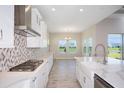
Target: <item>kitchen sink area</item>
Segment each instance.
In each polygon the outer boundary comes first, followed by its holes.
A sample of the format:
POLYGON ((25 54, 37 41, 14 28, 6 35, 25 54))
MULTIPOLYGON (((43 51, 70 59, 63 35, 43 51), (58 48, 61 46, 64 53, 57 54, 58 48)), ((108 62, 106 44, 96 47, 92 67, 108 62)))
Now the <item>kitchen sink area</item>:
POLYGON ((76 72, 77 78, 79 81, 82 87, 101 88, 108 88, 106 87, 112 88, 110 87, 117 88, 123 88, 124 84, 123 82, 124 80, 123 76, 124 72, 124 66, 123 62, 119 62, 122 60, 118 60, 118 62, 116 58, 116 60, 112 58, 106 58, 108 59, 106 64, 103 64, 101 61, 97 62, 99 61, 94 61, 95 58, 93 57, 78 57, 80 58, 76 58, 76 72), (99 79, 97 81, 96 79, 98 78, 96 78, 98 75, 99 79), (112 86, 107 86, 110 85, 112 86), (89 60, 90 58, 90 62, 89 60))

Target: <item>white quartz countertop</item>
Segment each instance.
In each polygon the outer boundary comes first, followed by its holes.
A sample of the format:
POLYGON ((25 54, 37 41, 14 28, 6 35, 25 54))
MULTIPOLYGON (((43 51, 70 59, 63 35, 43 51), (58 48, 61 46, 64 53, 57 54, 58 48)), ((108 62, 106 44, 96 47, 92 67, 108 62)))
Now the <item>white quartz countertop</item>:
POLYGON ((107 64, 103 64, 99 62, 96 62, 96 59, 92 57, 75 57, 76 60, 78 60, 76 61, 80 63, 83 69, 85 69, 89 76, 93 79, 93 77, 95 73, 110 84, 114 87, 119 88, 124 88, 124 62, 123 62, 120 60, 115 59, 111 58, 108 58, 107 64))

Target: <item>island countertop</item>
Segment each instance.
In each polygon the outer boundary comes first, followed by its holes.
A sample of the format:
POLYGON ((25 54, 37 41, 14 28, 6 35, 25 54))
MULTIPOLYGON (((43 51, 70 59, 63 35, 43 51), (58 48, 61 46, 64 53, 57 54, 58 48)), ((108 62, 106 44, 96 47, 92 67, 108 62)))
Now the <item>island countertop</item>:
POLYGON ((97 62, 95 58, 93 57, 76 57, 74 58, 78 61, 76 62, 79 62, 82 67, 93 81, 94 74, 96 74, 106 81, 114 87, 117 88, 124 88, 124 63, 123 61, 111 58, 106 58, 108 59, 106 64, 102 64, 101 62, 97 62))

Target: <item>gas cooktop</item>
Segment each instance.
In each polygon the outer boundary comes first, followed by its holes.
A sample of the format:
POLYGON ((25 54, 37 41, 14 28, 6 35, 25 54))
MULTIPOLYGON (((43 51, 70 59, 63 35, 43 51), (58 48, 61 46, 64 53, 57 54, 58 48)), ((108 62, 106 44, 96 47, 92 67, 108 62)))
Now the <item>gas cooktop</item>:
POLYGON ((15 72, 20 72, 24 71, 28 72, 33 71, 38 67, 45 61, 42 60, 29 60, 25 62, 10 69, 10 71, 15 72))

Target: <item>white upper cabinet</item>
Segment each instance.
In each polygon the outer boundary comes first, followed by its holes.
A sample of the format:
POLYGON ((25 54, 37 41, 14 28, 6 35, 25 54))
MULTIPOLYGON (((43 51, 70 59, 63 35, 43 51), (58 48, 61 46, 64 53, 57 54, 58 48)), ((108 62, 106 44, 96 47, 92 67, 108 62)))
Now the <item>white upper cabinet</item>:
POLYGON ((41 23, 41 47, 43 48, 48 47, 48 38, 47 25, 43 20, 41 23))
MULTIPOLYGON (((36 32, 41 33, 41 21, 42 17, 38 10, 39 9, 33 8, 32 7, 31 14, 31 18, 32 16, 31 20, 32 30, 33 28, 36 32)), ((40 44, 41 38, 38 36, 34 37, 27 37, 27 47, 32 48, 40 48, 40 44)))
POLYGON ((10 48, 14 47, 14 6, 12 5, 1 5, 0 8, 0 48, 10 48))
POLYGON ((32 18, 31 23, 32 23, 31 26, 32 24, 32 29, 36 29, 34 30, 36 31, 42 36, 38 37, 39 36, 35 37, 27 37, 27 47, 32 48, 44 48, 48 47, 48 38, 47 25, 45 21, 41 21, 42 19, 42 17, 40 13, 37 8, 32 8, 32 14, 31 18, 32 16, 31 20, 32 18))
POLYGON ((31 19, 32 29, 33 29, 37 32, 40 33, 41 29, 41 23, 42 17, 38 9, 36 8, 32 8, 31 12, 32 11, 31 15, 33 16, 31 16, 32 18, 31 17, 32 21, 31 19))

